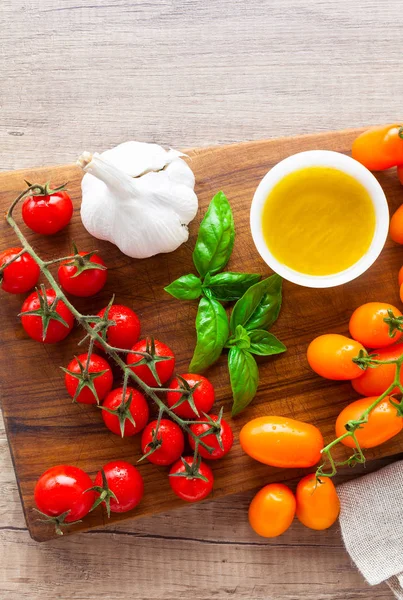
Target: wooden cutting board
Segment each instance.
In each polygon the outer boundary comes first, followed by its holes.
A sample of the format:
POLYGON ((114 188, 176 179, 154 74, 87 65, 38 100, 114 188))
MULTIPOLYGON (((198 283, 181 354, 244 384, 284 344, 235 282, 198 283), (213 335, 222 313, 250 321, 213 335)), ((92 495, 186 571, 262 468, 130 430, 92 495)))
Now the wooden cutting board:
MULTIPOLYGON (((110 268, 106 288, 94 298, 72 300, 80 311, 94 314, 106 305, 114 292, 117 302, 133 307, 140 316, 143 334, 153 334, 173 348, 177 357, 177 372, 186 372, 195 343, 194 321, 198 303, 177 301, 166 294, 162 288, 181 275, 194 271, 191 256, 200 220, 212 196, 220 189, 226 193, 233 208, 237 234, 229 269, 268 275, 269 271, 255 250, 249 230, 249 210, 253 194, 261 178, 278 161, 296 152, 314 149, 327 149, 348 153, 357 130, 337 132, 190 150, 188 159, 196 177, 200 208, 199 215, 191 225, 189 242, 174 253, 137 261, 124 256, 115 246, 92 238, 83 228, 79 215, 81 170, 73 165, 0 173, 0 208, 3 213, 24 186, 24 179, 41 184, 50 179, 54 187, 66 181, 75 205, 74 218, 67 229, 52 237, 43 237, 27 232, 28 237, 42 257, 48 259, 69 254, 73 239, 81 250, 98 250, 110 268)), ((33 509, 33 493, 35 482, 42 472, 54 465, 64 463, 79 466, 92 475, 110 460, 120 458, 135 464, 140 455, 139 436, 122 440, 105 429, 100 410, 93 406, 73 405, 65 390, 60 365, 65 366, 77 351, 76 345, 82 334, 78 326, 65 341, 54 346, 38 344, 26 336, 17 317, 24 298, 3 293, 0 317, 1 400, 8 438, 26 520, 32 537, 39 542, 54 537, 53 528, 39 523, 33 509)), ((397 271, 403 263, 403 249, 389 240, 377 263, 359 279, 341 287, 325 290, 308 289, 284 282, 284 306, 272 331, 289 347, 286 354, 260 362, 260 386, 253 404, 239 417, 232 421, 236 440, 230 455, 212 465, 215 477, 213 498, 246 490, 274 481, 286 481, 295 478, 301 471, 276 469, 260 464, 242 453, 237 433, 246 421, 257 416, 276 414, 311 422, 320 428, 326 440, 332 440, 335 418, 342 408, 357 396, 348 383, 336 383, 319 378, 308 368, 305 349, 312 338, 326 332, 348 333, 348 318, 355 307, 367 301, 382 300, 399 306, 397 271)), ((145 484, 145 494, 140 506, 125 515, 112 515, 109 523, 172 509, 183 503, 171 493, 166 469, 142 462, 140 468, 145 484)), ((231 395, 225 355, 206 373, 215 385, 217 394, 216 411, 224 404, 226 418, 230 419, 231 395)), ((393 212, 403 201, 403 192, 393 171, 378 175, 393 212)), ((403 436, 399 436, 367 454, 368 459, 403 452, 403 436)), ((98 509, 68 532, 98 527, 108 523, 103 509, 98 509)), ((0 224, 1 249, 17 245, 14 235, 4 221, 0 224)), ((115 385, 121 385, 121 374, 115 371, 115 385)), ((338 456, 345 456, 342 447, 338 456)))

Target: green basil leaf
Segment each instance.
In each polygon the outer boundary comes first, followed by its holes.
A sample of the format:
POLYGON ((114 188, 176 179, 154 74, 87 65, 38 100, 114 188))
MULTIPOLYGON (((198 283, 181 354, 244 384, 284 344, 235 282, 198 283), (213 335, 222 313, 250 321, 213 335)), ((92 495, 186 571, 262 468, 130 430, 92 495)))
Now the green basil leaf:
POLYGON ((250 344, 249 351, 254 354, 263 356, 267 356, 281 353, 286 351, 286 346, 272 334, 264 330, 254 330, 249 332, 249 336, 250 344))
POLYGON ((231 315, 230 326, 231 331, 234 332, 237 325, 242 325, 246 330, 263 329, 267 329, 274 323, 278 316, 281 306, 281 297, 282 279, 279 275, 275 274, 266 279, 250 287, 238 301, 235 305, 231 315))
POLYGON ((228 362, 230 379, 233 395, 232 417, 236 415, 246 408, 255 396, 257 390, 259 379, 258 367, 254 358, 248 351, 237 347, 232 347, 229 352, 228 357, 228 362))
POLYGON ((250 287, 260 281, 261 276, 257 274, 248 274, 232 272, 223 272, 206 278, 203 284, 204 289, 206 287, 210 290, 213 297, 221 301, 234 301, 239 299, 246 291, 250 287))
POLYGON ((196 275, 192 274, 188 274, 180 277, 164 288, 169 294, 178 299, 187 300, 191 300, 196 299, 200 297, 202 293, 202 283, 200 279, 196 275))
POLYGON ((235 346, 242 349, 248 349, 250 346, 250 338, 248 333, 240 324, 236 328, 235 334, 228 339, 225 347, 228 348, 235 346))
POLYGON ((200 301, 196 320, 197 342, 193 357, 189 368, 189 372, 198 373, 204 370, 216 361, 219 357, 229 334, 229 329, 228 318, 224 308, 219 302, 211 298, 203 297, 200 301))
POLYGON ((232 211, 229 203, 224 193, 221 191, 215 195, 211 201, 208 209, 200 225, 198 236, 193 253, 193 260, 196 268, 201 277, 204 277, 207 273, 214 274, 223 269, 227 263, 231 255, 235 237, 235 232, 232 211))

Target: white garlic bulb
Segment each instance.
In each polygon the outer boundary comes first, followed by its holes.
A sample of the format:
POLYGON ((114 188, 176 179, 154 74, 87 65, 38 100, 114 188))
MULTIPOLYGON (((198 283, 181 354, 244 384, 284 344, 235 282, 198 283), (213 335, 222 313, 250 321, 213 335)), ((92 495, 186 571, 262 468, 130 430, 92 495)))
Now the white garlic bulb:
POLYGON ((159 253, 172 252, 188 239, 189 234, 187 224, 197 215, 198 201, 194 189, 195 179, 192 171, 185 161, 181 159, 182 153, 171 149, 167 151, 159 145, 130 141, 121 144, 100 154, 84 152, 77 161, 86 173, 82 181, 82 194, 81 219, 88 232, 96 238, 112 242, 125 254, 134 258, 146 258, 159 253))

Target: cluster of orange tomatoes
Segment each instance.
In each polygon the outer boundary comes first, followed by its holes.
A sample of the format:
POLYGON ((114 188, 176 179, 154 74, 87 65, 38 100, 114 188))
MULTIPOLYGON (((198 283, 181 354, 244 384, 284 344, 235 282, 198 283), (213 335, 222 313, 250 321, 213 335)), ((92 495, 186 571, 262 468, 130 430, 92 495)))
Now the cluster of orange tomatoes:
MULTIPOLYGON (((399 309, 387 303, 371 302, 361 306, 354 311, 349 323, 351 338, 337 334, 325 334, 314 339, 308 347, 307 356, 309 364, 314 371, 323 377, 334 380, 351 380, 354 389, 364 396, 343 409, 336 420, 335 432, 337 439, 347 433, 346 424, 360 419, 365 411, 395 383, 396 362, 403 353, 402 333, 403 329, 403 317, 399 309)), ((305 526, 318 530, 329 528, 338 518, 340 505, 335 486, 330 478, 311 473, 299 482, 295 494, 284 484, 270 484, 261 489, 252 500, 249 510, 249 520, 252 527, 260 536, 275 537, 283 533, 291 524, 295 515, 305 526)), ((240 443, 246 453, 260 462, 279 468, 311 468, 321 460, 324 445, 321 433, 314 425, 282 417, 259 417, 246 424, 240 432, 240 443)), ((371 410, 365 423, 361 424, 352 435, 343 437, 340 441, 348 447, 356 448, 356 440, 361 448, 370 448, 383 443, 401 431, 403 427, 403 419, 391 397, 393 393, 402 393, 398 385, 371 410)), ((403 376, 399 383, 403 384, 403 376)))
MULTIPOLYGON (((402 335, 403 323, 402 313, 395 307, 387 303, 369 302, 356 309, 350 319, 349 328, 352 339, 338 334, 327 334, 318 337, 311 342, 307 355, 309 364, 314 371, 325 378, 336 380, 351 380, 353 388, 364 397, 349 404, 338 416, 335 430, 337 438, 346 432, 345 425, 350 421, 358 420, 368 407, 392 385, 395 379, 396 365, 395 361, 403 354, 403 343, 399 343, 402 335), (364 369, 354 359, 370 355, 375 362, 364 369)), ((387 395, 369 414, 367 422, 355 431, 355 436, 361 448, 371 448, 382 444, 402 430, 403 420, 387 395)), ((353 437, 346 437, 340 442, 349 447, 356 447, 353 437)), ((401 393, 400 387, 396 386, 390 393, 401 393)))

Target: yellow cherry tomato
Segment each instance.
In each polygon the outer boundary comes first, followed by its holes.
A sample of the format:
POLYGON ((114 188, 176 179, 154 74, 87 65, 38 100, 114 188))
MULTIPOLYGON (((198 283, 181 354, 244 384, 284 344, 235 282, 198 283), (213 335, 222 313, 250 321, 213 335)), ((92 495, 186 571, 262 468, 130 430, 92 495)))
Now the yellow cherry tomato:
POLYGON ((250 505, 248 515, 250 524, 254 531, 260 536, 270 538, 279 536, 289 528, 295 516, 296 504, 295 496, 287 486, 283 484, 269 484, 262 488, 254 497, 250 505))
POLYGON ((368 348, 379 348, 388 346, 399 340, 402 334, 402 314, 400 310, 394 306, 390 304, 382 302, 370 302, 360 306, 355 310, 350 319, 349 326, 350 333, 353 338, 368 348))
POLYGON ((316 373, 325 378, 335 380, 343 380, 354 379, 362 375, 363 371, 352 359, 358 357, 360 351, 366 352, 364 348, 359 342, 350 339, 345 336, 337 334, 325 334, 314 339, 310 344, 307 351, 307 358, 310 366, 316 373))
POLYGON ((289 418, 273 416, 255 418, 244 425, 240 433, 240 445, 248 455, 262 463, 281 468, 302 468, 314 466, 321 459, 321 451, 324 445, 321 433, 314 425, 289 418))
POLYGON ((296 516, 305 526, 315 530, 323 530, 331 527, 338 517, 340 509, 340 502, 334 485, 331 479, 327 478, 323 478, 318 482, 315 474, 310 474, 303 478, 298 484, 296 491, 296 516))
MULTIPOLYGON (((403 429, 403 418, 398 416, 396 407, 391 404, 388 396, 369 413, 368 421, 355 431, 356 438, 361 448, 371 448, 382 444, 396 435, 403 429)), ((377 397, 372 397, 362 398, 351 403, 341 411, 336 421, 335 431, 337 437, 346 433, 345 425, 352 420, 359 420, 364 411, 375 401, 377 397)), ((343 444, 354 449, 356 446, 352 437, 347 437, 342 440, 343 444)))

